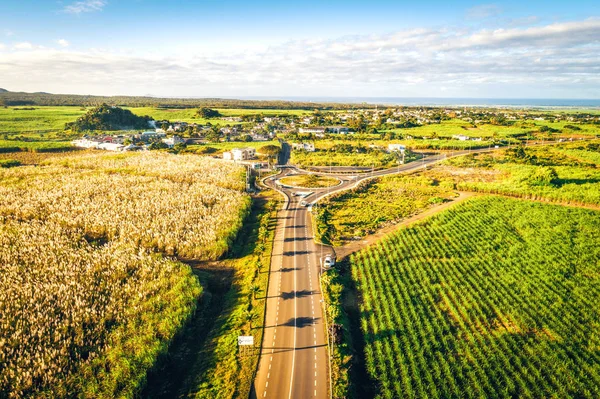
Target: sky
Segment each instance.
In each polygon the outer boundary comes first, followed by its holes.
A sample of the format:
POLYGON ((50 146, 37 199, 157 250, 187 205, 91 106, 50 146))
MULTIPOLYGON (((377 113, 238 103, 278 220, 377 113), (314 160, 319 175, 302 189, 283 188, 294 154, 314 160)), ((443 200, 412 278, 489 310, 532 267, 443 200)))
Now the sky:
POLYGON ((600 1, 545 1, 529 0, 493 2, 461 1, 329 1, 128 0, 0 0, 0 88, 16 91, 106 95, 146 95, 180 97, 355 97, 549 98, 600 99, 600 1))

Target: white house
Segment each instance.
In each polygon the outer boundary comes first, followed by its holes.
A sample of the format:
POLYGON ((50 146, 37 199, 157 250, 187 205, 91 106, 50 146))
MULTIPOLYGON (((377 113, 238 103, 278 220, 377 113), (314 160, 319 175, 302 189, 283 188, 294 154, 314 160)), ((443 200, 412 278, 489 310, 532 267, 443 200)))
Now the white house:
POLYGON ((457 139, 461 141, 466 141, 470 140, 470 138, 469 136, 461 135, 453 135, 452 137, 453 139, 457 139))
POLYGON ((406 149, 406 146, 402 144, 388 144, 388 151, 392 152, 396 151, 399 152, 404 153, 406 149))
POLYGON ((255 158, 256 154, 256 150, 253 148, 235 148, 223 153, 223 159, 230 160, 241 161, 255 158))
POLYGON ((295 150, 301 150, 309 152, 313 152, 315 151, 315 147, 313 143, 292 143, 292 148, 295 150))
POLYGON ((332 133, 341 134, 348 134, 349 132, 349 128, 344 126, 330 126, 332 127, 328 127, 327 130, 332 133))
POLYGON ((100 149, 110 151, 123 151, 125 147, 123 144, 122 144, 106 142, 98 145, 97 148, 100 149))
POLYGON ((178 144, 183 143, 186 141, 177 135, 173 135, 173 136, 168 138, 162 139, 163 144, 164 143, 171 148, 178 144))
POLYGON ((100 145, 101 141, 97 140, 90 139, 84 138, 80 138, 82 139, 75 140, 71 142, 72 145, 79 148, 96 148, 100 145))
POLYGON ((299 131, 301 133, 312 133, 314 134, 321 133, 321 134, 326 132, 326 128, 324 127, 308 127, 306 128, 300 128, 299 131))

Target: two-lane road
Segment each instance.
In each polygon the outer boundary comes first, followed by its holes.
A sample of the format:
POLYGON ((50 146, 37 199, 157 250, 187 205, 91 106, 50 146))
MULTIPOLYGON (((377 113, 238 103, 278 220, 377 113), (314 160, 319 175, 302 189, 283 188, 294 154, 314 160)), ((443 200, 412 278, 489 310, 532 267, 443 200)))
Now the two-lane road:
POLYGON ((326 398, 328 394, 328 352, 319 285, 319 260, 313 238, 306 207, 300 206, 299 201, 296 197, 292 197, 286 209, 279 212, 279 223, 276 231, 270 273, 270 281, 267 296, 267 310, 263 343, 258 372, 253 389, 253 396, 259 398, 326 398))

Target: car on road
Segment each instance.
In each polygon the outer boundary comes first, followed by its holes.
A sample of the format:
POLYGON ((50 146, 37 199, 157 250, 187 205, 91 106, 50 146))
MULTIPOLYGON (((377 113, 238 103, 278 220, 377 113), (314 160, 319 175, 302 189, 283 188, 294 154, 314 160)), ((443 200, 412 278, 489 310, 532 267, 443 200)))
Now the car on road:
POLYGON ((303 200, 303 201, 300 202, 300 205, 305 207, 309 205, 308 202, 303 200))
POLYGON ((324 258, 323 263, 323 267, 325 268, 329 268, 333 266, 334 266, 335 262, 332 256, 330 255, 326 255, 324 258))

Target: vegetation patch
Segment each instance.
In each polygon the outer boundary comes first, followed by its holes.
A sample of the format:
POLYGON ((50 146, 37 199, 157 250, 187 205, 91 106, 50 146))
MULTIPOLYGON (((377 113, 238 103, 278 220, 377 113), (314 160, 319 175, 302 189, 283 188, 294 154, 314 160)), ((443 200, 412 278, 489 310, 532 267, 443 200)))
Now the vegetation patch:
POLYGON ((600 395, 600 367, 598 323, 600 312, 596 305, 600 300, 600 276, 598 269, 600 230, 600 213, 594 211, 494 197, 472 200, 411 227, 403 229, 351 257, 351 274, 360 295, 360 324, 365 345, 364 355, 369 376, 376 382, 377 397, 439 397, 448 398, 481 397, 493 398, 516 397, 594 398, 600 395))
POLYGON ((3 168, 9 168, 13 167, 20 166, 22 165, 20 161, 13 159, 0 159, 0 167, 3 168))
POLYGON ((600 205, 600 154, 598 141, 584 143, 570 143, 557 146, 534 147, 509 149, 493 155, 481 154, 464 156, 448 160, 439 168, 435 168, 424 175, 449 184, 455 184, 459 190, 508 195, 523 198, 544 200, 563 203, 596 205, 600 205))
POLYGON ((51 152, 65 152, 74 150, 74 147, 70 143, 66 142, 33 141, 4 140, 0 140, 0 153, 30 152, 40 153, 51 152))
POLYGON ((434 180, 423 176, 405 175, 403 176, 387 176, 361 182, 356 188, 338 193, 324 199, 313 210, 313 217, 315 222, 317 238, 324 242, 339 245, 374 232, 387 225, 396 223, 403 219, 420 212, 434 205, 456 197, 452 184, 440 184, 434 180))
POLYGON ((335 186, 339 184, 340 180, 334 177, 322 176, 311 174, 303 174, 299 175, 288 176, 278 179, 282 184, 295 187, 312 188, 323 188, 335 186))

